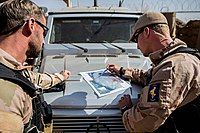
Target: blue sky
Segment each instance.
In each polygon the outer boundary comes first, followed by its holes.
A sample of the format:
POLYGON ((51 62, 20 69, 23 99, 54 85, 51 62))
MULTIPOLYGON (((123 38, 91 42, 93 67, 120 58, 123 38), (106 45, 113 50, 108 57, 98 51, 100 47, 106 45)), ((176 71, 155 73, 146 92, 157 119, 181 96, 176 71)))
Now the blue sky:
MULTIPOLYGON (((131 10, 138 11, 143 11, 141 12, 150 11, 160 11, 167 12, 177 11, 179 12, 186 11, 189 13, 177 13, 177 18, 181 19, 182 21, 186 22, 190 20, 194 20, 196 19, 200 20, 200 0, 124 0, 123 7, 125 7, 131 10)), ((65 8, 65 4, 63 4, 63 0, 32 0, 36 3, 41 6, 45 6, 51 9, 58 9, 65 8)), ((114 7, 118 6, 119 2, 119 0, 97 0, 98 6, 105 7, 114 7)), ((81 6, 81 7, 86 6, 93 6, 93 1, 95 0, 71 0, 74 7, 81 6)))

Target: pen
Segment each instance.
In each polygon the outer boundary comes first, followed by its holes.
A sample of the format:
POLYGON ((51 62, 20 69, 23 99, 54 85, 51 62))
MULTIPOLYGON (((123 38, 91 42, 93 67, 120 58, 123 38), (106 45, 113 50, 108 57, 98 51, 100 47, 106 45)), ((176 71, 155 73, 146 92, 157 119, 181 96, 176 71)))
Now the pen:
POLYGON ((130 90, 132 96, 132 87, 130 87, 130 90))
POLYGON ((95 78, 94 79, 94 80, 100 77, 109 70, 107 69, 105 69, 102 73, 98 74, 100 75, 95 78))
POLYGON ((101 76, 109 70, 105 69, 100 75, 101 76))

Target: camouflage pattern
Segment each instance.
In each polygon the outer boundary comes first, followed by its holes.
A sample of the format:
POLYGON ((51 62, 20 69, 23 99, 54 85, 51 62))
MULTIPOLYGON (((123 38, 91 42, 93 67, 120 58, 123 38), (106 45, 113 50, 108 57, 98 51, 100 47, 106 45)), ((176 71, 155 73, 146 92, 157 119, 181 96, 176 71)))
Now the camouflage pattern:
POLYGON ((0 111, 0 132, 3 133, 22 133, 23 131, 23 125, 22 118, 19 116, 13 113, 6 112, 0 111))
POLYGON ((142 70, 134 68, 128 68, 124 70, 126 71, 125 72, 123 76, 125 78, 126 78, 130 79, 132 83, 133 82, 139 84, 142 86, 146 85, 147 80, 146 82, 146 80, 149 73, 148 71, 146 72, 143 71, 145 70, 142 70))
MULTIPOLYGON (((151 54, 150 58, 154 64, 152 71, 152 77, 148 85, 143 88, 140 98, 138 102, 135 106, 128 110, 123 114, 123 121, 126 129, 130 132, 152 132, 157 129, 160 125, 164 123, 168 116, 177 108, 182 106, 195 99, 200 93, 200 62, 197 57, 190 54, 184 53, 177 53, 173 55, 169 56, 163 60, 158 64, 156 64, 159 59, 168 52, 172 51, 181 46, 185 46, 186 45, 178 40, 175 40, 175 44, 169 46, 168 48, 157 51, 151 54)), ((137 77, 142 73, 136 73, 137 77)), ((134 74, 131 73, 130 77, 133 77, 134 74)), ((136 69, 132 72, 135 73, 136 69)))
MULTIPOLYGON (((23 127, 23 123, 24 124, 28 123, 32 115, 32 100, 30 96, 22 90, 22 88, 16 84, 13 83, 2 79, 0 79, 0 87, 1 85, 0 94, 0 111, 5 112, 6 112, 11 115, 16 116, 15 118, 8 119, 8 120, 4 122, 11 123, 12 123, 13 119, 19 119, 16 117, 20 117, 22 121, 18 121, 20 126, 17 127, 23 127)), ((11 56, 1 49, 0 50, 0 62, 5 65, 13 69, 18 70, 23 70, 23 72, 24 76, 28 78, 30 81, 39 86, 46 89, 49 87, 54 85, 58 83, 64 79, 64 77, 60 74, 58 74, 58 73, 54 75, 50 74, 45 74, 37 73, 27 70, 31 67, 25 66, 18 62, 11 56)), ((13 131, 14 130, 18 131, 21 129, 15 129, 17 128, 13 126, 13 131)), ((4 124, 5 123, 0 123, 0 126, 4 124)), ((12 130, 12 129, 8 129, 11 130, 12 130)))

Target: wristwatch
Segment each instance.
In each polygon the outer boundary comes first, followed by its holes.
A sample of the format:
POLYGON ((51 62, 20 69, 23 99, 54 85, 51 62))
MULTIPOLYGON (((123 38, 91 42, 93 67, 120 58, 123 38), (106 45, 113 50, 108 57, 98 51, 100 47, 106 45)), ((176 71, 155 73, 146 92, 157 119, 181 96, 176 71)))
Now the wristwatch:
POLYGON ((121 113, 123 116, 123 114, 126 110, 131 109, 125 105, 125 107, 124 105, 121 109, 121 113))
POLYGON ((122 66, 119 71, 119 74, 121 78, 125 73, 125 71, 122 66))

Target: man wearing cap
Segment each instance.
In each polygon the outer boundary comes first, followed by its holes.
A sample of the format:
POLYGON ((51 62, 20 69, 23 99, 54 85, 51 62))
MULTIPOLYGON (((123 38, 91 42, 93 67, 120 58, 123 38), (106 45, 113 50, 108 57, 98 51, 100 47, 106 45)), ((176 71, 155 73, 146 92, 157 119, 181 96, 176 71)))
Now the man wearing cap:
POLYGON ((119 107, 121 110, 123 115, 122 119, 126 130, 130 132, 141 132, 172 133, 177 132, 181 133, 190 132, 195 133, 200 132, 200 126, 198 125, 200 122, 200 102, 199 98, 200 90, 200 62, 197 56, 192 53, 184 52, 180 52, 180 49, 188 49, 186 44, 180 40, 171 38, 167 20, 163 14, 156 12, 147 12, 140 17, 133 28, 133 34, 130 40, 137 43, 139 48, 144 56, 148 56, 151 60, 153 64, 152 68, 145 73, 141 70, 128 68, 126 69, 115 64, 108 64, 107 69, 114 73, 118 74, 120 76, 131 79, 132 82, 137 83, 143 86, 140 97, 136 105, 132 106, 131 100, 129 95, 124 95, 119 102, 119 107))

